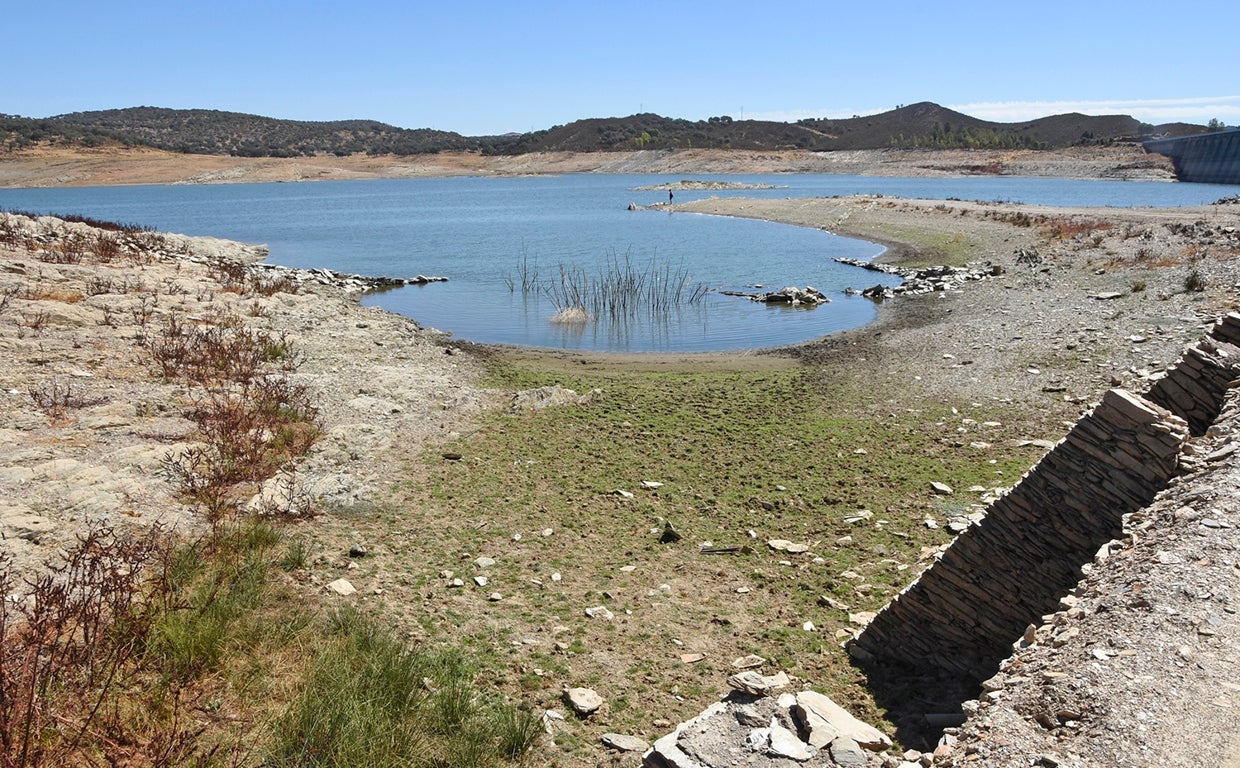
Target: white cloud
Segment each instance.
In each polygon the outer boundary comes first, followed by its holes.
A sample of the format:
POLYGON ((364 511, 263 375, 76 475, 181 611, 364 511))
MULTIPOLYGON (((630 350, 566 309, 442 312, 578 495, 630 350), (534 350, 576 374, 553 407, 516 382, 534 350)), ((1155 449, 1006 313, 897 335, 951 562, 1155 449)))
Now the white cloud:
MULTIPOLYGON (((1021 122, 1049 116, 1077 112, 1089 115, 1125 114, 1151 124, 1178 122, 1205 124, 1214 118, 1230 125, 1240 124, 1240 95, 1230 96, 1171 99, 1071 101, 1003 101, 977 102, 943 105, 948 108, 980 119, 998 122, 1021 122)), ((804 118, 827 118, 836 119, 868 115, 888 111, 894 107, 855 109, 834 107, 815 109, 786 110, 746 113, 746 119, 792 122, 804 118)))
POLYGON ((981 119, 999 122, 1019 122, 1048 116, 1075 112, 1090 115, 1126 114, 1147 123, 1159 124, 1173 122, 1206 123, 1211 119, 1218 119, 1229 124, 1240 122, 1240 96, 1224 96, 1175 99, 1091 101, 1033 101, 981 102, 947 105, 951 109, 981 119))

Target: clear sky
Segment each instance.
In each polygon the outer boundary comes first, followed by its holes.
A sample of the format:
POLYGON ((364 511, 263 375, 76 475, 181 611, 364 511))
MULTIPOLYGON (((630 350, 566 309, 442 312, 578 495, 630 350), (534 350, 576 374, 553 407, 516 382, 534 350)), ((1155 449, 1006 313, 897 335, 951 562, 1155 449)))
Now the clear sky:
POLYGON ((695 120, 717 115, 789 121, 804 117, 850 117, 928 100, 980 118, 1008 122, 1073 111, 1091 114, 1129 114, 1145 122, 1240 123, 1240 1, 1159 2, 958 0, 802 1, 667 0, 543 2, 308 0, 42 0, 38 3, 11 0, 0 15, 4 29, 0 113, 43 118, 75 111, 141 106, 215 109, 302 120, 374 119, 406 128, 435 128, 473 135, 536 130, 578 119, 650 112, 695 120))

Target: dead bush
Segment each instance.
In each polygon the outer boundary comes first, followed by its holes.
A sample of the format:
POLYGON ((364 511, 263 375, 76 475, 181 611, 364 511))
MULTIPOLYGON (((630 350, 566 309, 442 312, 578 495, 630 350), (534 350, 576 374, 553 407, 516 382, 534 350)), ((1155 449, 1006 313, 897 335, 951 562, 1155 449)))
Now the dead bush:
POLYGON ((49 381, 39 385, 33 385, 27 390, 36 407, 54 421, 60 421, 66 418, 69 411, 106 402, 105 398, 89 395, 73 385, 72 381, 64 381, 55 377, 49 381))
POLYGON ((185 691, 151 685, 151 675, 144 667, 143 654, 164 601, 150 596, 166 594, 167 539, 158 527, 139 537, 124 535, 111 528, 97 526, 88 530, 58 563, 48 563, 42 574, 19 581, 8 561, 0 560, 0 643, 0 763, 8 768, 77 765, 127 765, 174 766, 207 758, 214 750, 199 743, 203 728, 187 722, 185 691))
POLYGON ((187 325, 173 315, 162 327, 147 338, 145 344, 166 379, 178 378, 200 384, 249 381, 263 374, 266 364, 273 363, 286 370, 294 368, 300 361, 300 356, 286 335, 275 336, 263 331, 253 331, 241 326, 204 325, 187 325))

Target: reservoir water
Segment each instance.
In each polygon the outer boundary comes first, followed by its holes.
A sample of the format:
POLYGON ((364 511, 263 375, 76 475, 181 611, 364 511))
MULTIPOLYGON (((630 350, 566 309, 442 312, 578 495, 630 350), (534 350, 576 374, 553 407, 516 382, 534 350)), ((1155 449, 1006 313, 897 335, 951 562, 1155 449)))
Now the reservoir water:
POLYGON ((76 214, 194 235, 206 235, 268 245, 271 262, 299 268, 324 267, 345 272, 406 277, 419 274, 449 277, 449 281, 370 295, 363 302, 404 314, 421 323, 475 342, 606 351, 706 351, 766 347, 803 341, 870 322, 877 309, 868 299, 843 294, 845 287, 860 288, 891 279, 832 261, 839 256, 870 259, 882 252, 879 246, 814 230, 756 221, 654 211, 627 211, 629 202, 645 205, 666 200, 666 192, 637 189, 683 179, 722 180, 774 188, 677 193, 677 203, 711 196, 816 197, 864 193, 913 198, 986 200, 1074 206, 1176 206, 1205 204, 1237 193, 1235 186, 1154 182, 1121 182, 999 177, 927 179, 817 175, 674 176, 580 174, 551 177, 511 178, 480 177, 275 184, 199 185, 34 189, 0 189, 0 209, 53 214, 76 214), (618 263, 629 263, 636 272, 683 274, 689 284, 711 288, 701 301, 662 312, 598 318, 592 323, 567 325, 549 322, 558 305, 543 290, 521 291, 521 276, 537 272, 543 284, 557 281, 562 267, 592 278, 618 263), (725 295, 720 290, 752 290, 756 287, 814 286, 830 296, 831 303, 810 310, 768 306, 725 295))

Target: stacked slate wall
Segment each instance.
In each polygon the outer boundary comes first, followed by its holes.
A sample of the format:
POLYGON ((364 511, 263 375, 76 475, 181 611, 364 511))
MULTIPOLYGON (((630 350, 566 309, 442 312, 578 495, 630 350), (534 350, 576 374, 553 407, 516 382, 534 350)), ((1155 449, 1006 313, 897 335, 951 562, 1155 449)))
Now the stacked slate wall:
POLYGON ((934 565, 891 601, 848 647, 857 664, 871 673, 937 669, 977 683, 992 675, 1028 625, 1038 623, 1081 578, 1081 567, 1092 560, 1100 546, 1122 534, 1122 517, 1147 505, 1178 471, 1180 456, 1189 433, 1203 434, 1220 412, 1226 392, 1240 377, 1240 314, 1226 316, 1204 341, 1186 351, 1180 362, 1152 386, 1146 398, 1113 389, 1006 495, 993 502, 984 520, 958 537, 934 565))
POLYGON ((1202 435, 1219 416, 1226 392, 1240 375, 1240 329, 1240 315, 1233 313, 1226 316, 1215 325, 1208 338, 1186 351, 1177 365, 1151 387, 1147 395, 1149 400, 1170 410, 1186 420, 1193 435, 1202 435))

